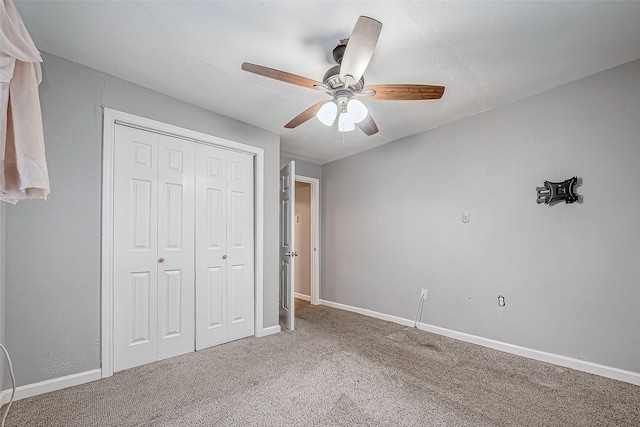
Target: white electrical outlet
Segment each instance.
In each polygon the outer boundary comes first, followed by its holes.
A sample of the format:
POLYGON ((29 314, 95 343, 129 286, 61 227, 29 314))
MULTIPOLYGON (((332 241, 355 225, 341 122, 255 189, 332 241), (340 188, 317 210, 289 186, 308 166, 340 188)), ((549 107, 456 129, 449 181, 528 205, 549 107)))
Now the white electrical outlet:
POLYGON ((422 288, 421 291, 421 299, 426 300, 427 298, 428 290, 424 288, 422 288))

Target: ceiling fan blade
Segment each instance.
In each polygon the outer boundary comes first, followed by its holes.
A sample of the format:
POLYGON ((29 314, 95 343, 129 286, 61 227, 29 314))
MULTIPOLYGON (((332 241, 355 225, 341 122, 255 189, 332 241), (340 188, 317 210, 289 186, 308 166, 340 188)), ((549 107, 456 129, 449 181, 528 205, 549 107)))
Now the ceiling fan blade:
POLYGON ((445 88, 442 86, 438 86, 414 84, 383 84, 364 87, 362 91, 363 96, 369 99, 380 100, 415 100, 440 99, 443 95, 445 88), (374 91, 372 95, 367 94, 368 91, 374 91))
POLYGON ((367 67, 372 57, 383 25, 378 21, 365 16, 360 16, 355 26, 347 44, 341 63, 340 72, 340 77, 348 86, 359 81, 367 67), (346 78, 354 79, 348 83, 346 78))
POLYGON ((379 131, 377 126, 375 122, 370 113, 369 113, 366 118, 362 121, 356 124, 367 136, 371 136, 379 131))
POLYGON ((284 126, 285 128, 292 129, 307 121, 311 118, 315 116, 319 109, 326 103, 331 102, 329 99, 325 101, 321 101, 317 103, 305 110, 301 113, 295 117, 284 126))
POLYGON ((324 88, 325 84, 301 76, 286 72, 250 63, 245 62, 241 65, 243 70, 259 75, 284 82, 313 89, 317 87, 324 88))

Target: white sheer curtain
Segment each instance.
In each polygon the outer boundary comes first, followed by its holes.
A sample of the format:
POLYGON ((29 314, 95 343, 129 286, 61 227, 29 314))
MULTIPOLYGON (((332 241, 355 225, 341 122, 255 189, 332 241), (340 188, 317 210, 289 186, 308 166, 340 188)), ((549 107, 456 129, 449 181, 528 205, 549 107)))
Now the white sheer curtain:
POLYGON ((15 204, 20 200, 32 198, 45 198, 49 192, 49 181, 45 155, 44 140, 38 86, 41 81, 41 57, 26 29, 17 9, 11 0, 2 0, 0 10, 0 200, 15 204))

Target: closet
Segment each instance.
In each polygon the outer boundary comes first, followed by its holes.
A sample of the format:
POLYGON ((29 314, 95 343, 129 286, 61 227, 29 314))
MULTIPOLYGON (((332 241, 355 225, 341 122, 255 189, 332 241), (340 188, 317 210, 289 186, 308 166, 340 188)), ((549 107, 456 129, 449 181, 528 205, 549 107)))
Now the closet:
POLYGON ((254 246, 253 157, 248 154, 123 125, 115 125, 114 183, 113 285, 114 367, 116 371, 212 346, 254 334, 254 246))

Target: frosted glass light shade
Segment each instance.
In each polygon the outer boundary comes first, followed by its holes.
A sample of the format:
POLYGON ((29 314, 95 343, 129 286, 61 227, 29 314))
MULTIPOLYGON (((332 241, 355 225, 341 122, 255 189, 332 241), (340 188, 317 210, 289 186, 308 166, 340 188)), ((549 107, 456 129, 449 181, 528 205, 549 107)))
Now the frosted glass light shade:
POLYGON ((342 113, 339 115, 338 122, 338 130, 341 132, 346 132, 355 130, 355 123, 351 118, 351 116, 347 113, 342 113))
POLYGON ((354 123, 358 123, 362 121, 367 117, 368 111, 365 105, 360 101, 356 99, 350 99, 347 105, 347 113, 350 117, 350 120, 354 122, 354 123))
POLYGON ((322 106, 318 111, 316 115, 319 120, 326 126, 330 126, 334 123, 337 113, 337 105, 333 102, 328 102, 322 106))

